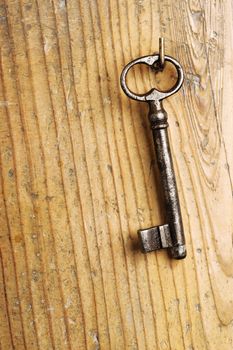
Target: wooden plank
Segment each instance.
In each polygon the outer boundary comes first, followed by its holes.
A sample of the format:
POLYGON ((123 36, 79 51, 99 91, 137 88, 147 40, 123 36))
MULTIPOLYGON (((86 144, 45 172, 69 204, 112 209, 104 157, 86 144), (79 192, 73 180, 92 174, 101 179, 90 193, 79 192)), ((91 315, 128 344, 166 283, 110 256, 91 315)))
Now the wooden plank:
MULTIPOLYGON (((0 88, 0 162, 1 166, 0 189, 0 349, 107 349, 214 350, 218 349, 231 350, 233 345, 232 183, 233 160, 232 143, 233 122, 232 115, 233 72, 232 67, 233 51, 232 2, 151 0, 137 1, 108 0, 100 1, 68 0, 0 0, 1 75, 0 88), (187 243, 188 255, 184 261, 170 261, 165 251, 146 255, 139 252, 136 231, 141 228, 162 223, 165 215, 151 136, 147 119, 147 106, 129 100, 120 89, 119 76, 124 65, 132 59, 157 51, 159 35, 165 36, 167 53, 177 58, 185 69, 185 82, 182 91, 163 102, 169 116, 169 131, 178 184, 187 243)), ((129 76, 132 89, 143 92, 154 84, 166 89, 175 81, 173 69, 168 68, 157 76, 143 68, 136 69, 129 76)))

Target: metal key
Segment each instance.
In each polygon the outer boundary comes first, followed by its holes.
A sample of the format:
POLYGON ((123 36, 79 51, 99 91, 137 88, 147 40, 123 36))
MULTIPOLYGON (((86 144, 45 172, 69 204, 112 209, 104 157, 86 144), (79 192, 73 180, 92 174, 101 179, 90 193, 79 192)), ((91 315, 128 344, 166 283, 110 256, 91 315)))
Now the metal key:
POLYGON ((135 100, 149 103, 149 119, 151 126, 157 158, 158 166, 160 172, 162 185, 164 190, 167 224, 156 226, 146 229, 140 229, 138 232, 139 239, 142 247, 142 251, 145 253, 164 248, 169 248, 170 256, 176 259, 181 259, 186 257, 186 250, 184 234, 181 213, 176 183, 168 136, 167 129, 168 125, 167 118, 167 114, 162 105, 162 100, 170 96, 178 91, 182 85, 184 76, 181 65, 172 57, 164 55, 164 63, 169 62, 175 66, 178 76, 175 86, 166 92, 162 92, 154 88, 144 94, 136 94, 127 87, 126 78, 128 72, 130 68, 137 64, 145 64, 155 69, 161 70, 159 66, 161 61, 159 53, 152 55, 141 57, 127 64, 123 70, 121 76, 121 86, 127 96, 135 100))

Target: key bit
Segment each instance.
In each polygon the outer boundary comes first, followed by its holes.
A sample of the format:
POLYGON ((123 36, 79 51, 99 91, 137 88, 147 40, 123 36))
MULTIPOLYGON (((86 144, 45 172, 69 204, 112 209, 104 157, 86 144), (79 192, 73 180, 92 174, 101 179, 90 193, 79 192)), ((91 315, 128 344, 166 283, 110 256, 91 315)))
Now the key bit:
POLYGON ((144 253, 165 248, 167 247, 172 258, 179 259, 185 258, 186 252, 185 240, 178 194, 170 148, 167 130, 168 125, 167 118, 167 114, 163 107, 162 100, 170 96, 178 91, 182 85, 184 77, 181 65, 172 57, 164 55, 164 63, 167 61, 173 64, 177 71, 178 76, 176 84, 170 90, 163 92, 154 88, 144 94, 136 94, 129 89, 126 83, 127 74, 130 68, 137 64, 145 64, 153 68, 159 64, 160 58, 159 54, 152 55, 141 57, 127 64, 123 70, 121 76, 121 84, 122 88, 128 97, 138 101, 149 103, 149 118, 153 136, 159 171, 164 192, 166 212, 167 224, 157 226, 145 229, 138 230, 139 239, 144 253))
POLYGON ((145 253, 164 248, 170 248, 172 247, 172 243, 170 233, 169 226, 170 225, 166 224, 165 225, 161 225, 138 231, 138 234, 140 238, 142 247, 142 251, 145 253))

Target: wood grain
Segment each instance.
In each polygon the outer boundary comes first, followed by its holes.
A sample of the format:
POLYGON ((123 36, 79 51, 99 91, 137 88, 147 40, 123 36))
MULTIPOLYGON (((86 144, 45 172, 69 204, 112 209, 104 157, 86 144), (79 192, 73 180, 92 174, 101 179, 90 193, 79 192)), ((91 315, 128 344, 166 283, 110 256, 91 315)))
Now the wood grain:
MULTIPOLYGON (((112 349, 231 350, 233 346, 233 292, 232 207, 233 154, 232 150, 233 114, 232 98, 233 90, 233 14, 232 1, 110 0, 97 1, 71 0, 0 0, 0 45, 1 51, 0 74, 0 166, 0 350, 36 349, 105 350, 112 349), (184 261, 170 261, 164 251, 143 256, 138 249, 136 232, 140 228, 163 223, 164 212, 150 131, 146 116, 148 106, 128 100, 119 87, 119 76, 124 65, 134 58, 152 53, 158 49, 158 38, 161 34, 165 37, 167 53, 177 58, 185 69, 185 82, 181 92, 169 98, 164 104, 169 116, 169 130, 187 242, 188 256, 184 261)), ((156 76, 144 69, 135 70, 130 76, 131 87, 137 91, 144 91, 154 84, 163 88, 169 87, 175 79, 173 71, 168 68, 165 72, 156 76)))

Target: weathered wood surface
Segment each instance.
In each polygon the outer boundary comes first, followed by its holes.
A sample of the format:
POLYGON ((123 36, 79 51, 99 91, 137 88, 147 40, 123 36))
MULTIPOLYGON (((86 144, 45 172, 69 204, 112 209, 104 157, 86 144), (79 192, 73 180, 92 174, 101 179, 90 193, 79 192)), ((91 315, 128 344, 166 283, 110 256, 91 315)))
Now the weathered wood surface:
MULTIPOLYGON (((112 0, 4 0, 0 0, 1 51, 0 84, 0 161, 1 165, 0 188, 0 350, 21 349, 70 349, 74 350, 93 349, 229 350, 233 349, 233 257, 232 253, 233 99, 233 14, 232 1, 112 0), (150 131, 146 116, 146 106, 129 100, 119 88, 119 75, 124 65, 131 59, 154 52, 158 47, 158 38, 162 34, 166 40, 166 52, 177 58, 184 67, 186 77, 183 90, 164 103, 169 114, 170 134, 187 241, 188 255, 184 261, 170 261, 165 251, 144 256, 137 249, 137 228, 163 223, 164 213, 154 169, 155 162, 150 131)), ((131 86, 141 92, 156 80, 146 71, 131 74, 131 86)), ((174 77, 169 71, 158 78, 167 87, 174 77)))

